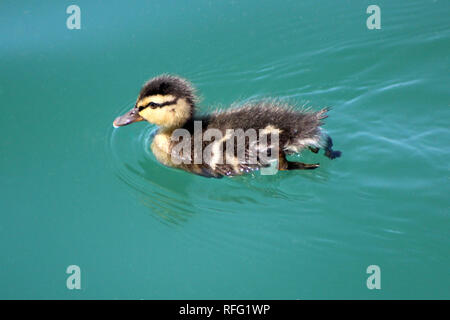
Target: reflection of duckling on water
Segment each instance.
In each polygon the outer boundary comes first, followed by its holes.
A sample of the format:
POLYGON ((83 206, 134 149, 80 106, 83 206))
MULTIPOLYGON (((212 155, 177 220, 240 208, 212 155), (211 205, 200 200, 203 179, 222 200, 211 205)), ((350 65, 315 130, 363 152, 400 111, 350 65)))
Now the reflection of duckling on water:
POLYGON ((286 155, 300 152, 307 147, 316 154, 323 147, 326 157, 333 159, 340 156, 341 152, 332 150, 332 139, 319 128, 326 116, 327 109, 314 112, 303 110, 299 111, 279 102, 268 101, 256 103, 250 103, 240 107, 205 115, 195 115, 195 105, 196 99, 194 90, 190 83, 176 76, 163 75, 150 80, 143 86, 132 110, 114 120, 114 126, 118 127, 145 120, 160 127, 152 143, 151 148, 157 160, 165 165, 178 168, 208 177, 217 177, 237 175, 269 166, 267 159, 271 154, 278 154, 278 170, 315 169, 320 165, 288 161, 286 155), (174 138, 177 129, 182 129, 193 137, 185 149, 180 153, 180 137, 174 138), (246 136, 241 141, 241 150, 238 142, 234 145, 235 138, 239 142, 239 136, 234 133, 243 131, 247 134, 253 129, 256 134, 256 143, 246 136), (209 148, 210 157, 206 157, 201 161, 196 161, 200 146, 200 156, 209 148), (196 136, 199 123, 201 127, 200 132, 201 140, 199 145, 196 136), (207 131, 212 132, 212 137, 205 138, 207 131), (233 142, 232 148, 227 148, 230 138, 233 142), (257 150, 259 156, 254 156, 257 150), (239 152, 244 153, 243 158, 239 152))

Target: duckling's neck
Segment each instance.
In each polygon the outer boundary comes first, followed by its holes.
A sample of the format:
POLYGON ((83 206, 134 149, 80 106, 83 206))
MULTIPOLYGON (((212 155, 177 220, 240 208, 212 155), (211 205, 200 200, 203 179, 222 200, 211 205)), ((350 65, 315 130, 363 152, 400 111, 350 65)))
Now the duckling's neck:
POLYGON ((163 164, 168 166, 172 166, 172 162, 170 156, 171 139, 173 132, 176 128, 161 127, 158 131, 154 137, 151 145, 151 149, 157 160, 163 164))
POLYGON ((189 102, 184 99, 180 99, 176 105, 172 107, 169 106, 164 113, 161 114, 162 116, 158 124, 160 125, 162 131, 166 132, 168 131, 172 131, 178 128, 182 128, 186 123, 192 119, 195 111, 195 105, 189 102))
POLYGON ((178 129, 187 129, 190 133, 193 129, 194 115, 189 116, 184 122, 180 122, 180 124, 176 126, 160 126, 152 142, 151 147, 153 153, 159 162, 163 163, 164 165, 178 167, 171 161, 171 149, 174 136, 174 132, 178 129))
POLYGON ((166 127, 162 126, 158 128, 157 135, 166 135, 170 137, 176 129, 178 129, 182 127, 183 126, 166 127))

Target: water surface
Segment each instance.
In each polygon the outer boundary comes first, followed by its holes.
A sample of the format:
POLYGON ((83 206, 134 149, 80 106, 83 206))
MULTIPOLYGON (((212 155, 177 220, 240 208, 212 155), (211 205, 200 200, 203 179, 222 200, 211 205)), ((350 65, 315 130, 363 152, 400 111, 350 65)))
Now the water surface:
POLYGON ((23 2, 3 1, 0 5, 0 93, 3 114, 0 135, 1 202, 0 237, 1 248, 0 298, 65 298, 223 299, 450 298, 449 218, 450 94, 449 90, 450 2, 441 0, 377 1, 382 13, 381 30, 368 30, 366 25, 368 1, 203 1, 142 1, 127 5, 121 2, 77 1, 82 13, 81 31, 66 29, 66 9, 72 2, 23 2), (212 180, 158 165, 148 146, 156 127, 142 123, 114 130, 111 124, 116 116, 131 107, 142 83, 149 78, 168 71, 190 79, 202 95, 201 110, 205 111, 252 99, 271 97, 314 108, 333 107, 325 126, 344 156, 335 161, 305 152, 301 159, 322 164, 315 171, 283 172, 275 176, 254 176, 212 180), (73 263, 82 269, 82 290, 66 289, 66 268, 73 263), (379 265, 382 277, 381 290, 368 290, 366 284, 368 265, 379 265))

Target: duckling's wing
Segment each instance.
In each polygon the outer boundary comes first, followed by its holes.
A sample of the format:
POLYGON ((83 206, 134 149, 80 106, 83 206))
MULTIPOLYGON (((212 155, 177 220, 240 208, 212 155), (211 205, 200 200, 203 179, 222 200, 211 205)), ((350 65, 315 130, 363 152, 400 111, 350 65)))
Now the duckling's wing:
POLYGON ((253 172, 259 170, 261 166, 260 165, 250 164, 242 164, 242 163, 235 166, 230 165, 226 164, 217 165, 214 171, 222 176, 237 176, 242 175, 253 172))
MULTIPOLYGON (((262 168, 270 166, 270 163, 256 154, 252 153, 257 151, 255 150, 246 148, 244 151, 243 159, 239 160, 239 157, 233 153, 227 155, 230 156, 231 156, 231 163, 218 163, 214 165, 214 172, 220 175, 225 176, 235 176, 247 174, 252 172, 257 171, 262 168)), ((258 150, 260 153, 264 152, 267 154, 269 148, 261 149, 261 146, 258 150)), ((224 149, 223 159, 227 159, 226 151, 224 149)))
POLYGON ((265 131, 279 134, 279 146, 284 152, 288 154, 301 152, 305 148, 310 146, 315 147, 322 147, 322 133, 321 126, 327 115, 328 107, 317 112, 306 109, 299 110, 286 104, 270 101, 266 101, 258 103, 245 105, 241 107, 234 108, 221 112, 217 112, 211 120, 210 126, 220 128, 241 128, 245 131, 249 129, 255 129, 258 131, 265 131))
POLYGON ((211 178, 223 178, 224 175, 219 173, 220 172, 216 172, 209 167, 202 167, 200 172, 193 172, 204 177, 211 178))

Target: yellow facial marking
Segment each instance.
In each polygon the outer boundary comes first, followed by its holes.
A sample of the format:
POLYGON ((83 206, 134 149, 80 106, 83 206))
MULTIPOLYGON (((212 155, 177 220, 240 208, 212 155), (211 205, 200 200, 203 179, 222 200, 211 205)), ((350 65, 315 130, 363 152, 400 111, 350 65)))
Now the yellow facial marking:
MULTIPOLYGON (((176 104, 170 105, 165 106, 157 108, 152 108, 148 107, 139 112, 140 116, 149 122, 155 124, 159 126, 170 128, 177 127, 181 127, 190 117, 192 112, 192 108, 190 104, 184 99, 178 99, 176 104)), ((159 96, 161 100, 155 101, 155 96, 145 98, 138 102, 137 106, 144 106, 150 102, 162 103, 175 100, 175 97, 169 95, 167 96, 159 96)))
POLYGON ((150 102, 154 102, 160 104, 166 102, 175 100, 175 97, 171 95, 155 95, 151 96, 148 96, 143 98, 136 103, 137 107, 140 107, 148 105, 150 102))

